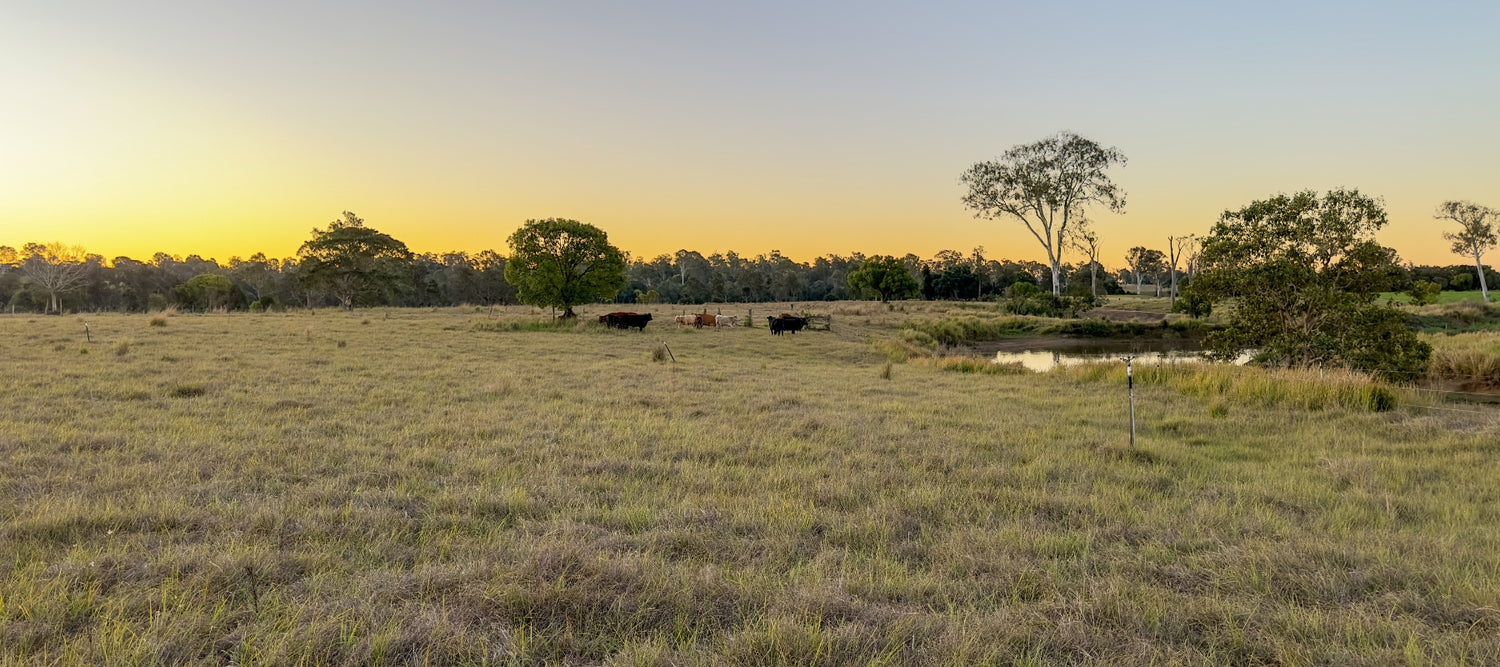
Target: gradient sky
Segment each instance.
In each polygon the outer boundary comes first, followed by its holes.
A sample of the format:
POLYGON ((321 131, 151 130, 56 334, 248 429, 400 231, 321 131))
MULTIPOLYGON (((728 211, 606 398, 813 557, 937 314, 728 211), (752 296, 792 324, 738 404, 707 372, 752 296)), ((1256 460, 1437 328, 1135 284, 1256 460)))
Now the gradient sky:
POLYGON ((1112 174, 1129 195, 1125 216, 1098 216, 1106 265, 1115 266, 1130 245, 1166 246, 1166 235, 1205 231, 1222 211, 1279 192, 1347 186, 1384 198, 1393 223, 1379 237, 1417 263, 1463 263, 1448 251, 1431 211, 1445 198, 1500 204, 1500 2, 999 3, 787 2, 95 2, 0 0, 0 244, 59 240, 105 255, 290 256, 315 228, 350 210, 419 251, 496 249, 527 218, 568 217, 602 226, 615 244, 639 257, 688 249, 756 254, 776 249, 800 261, 831 252, 919 254, 984 245, 990 257, 1045 258, 1019 223, 975 220, 960 204, 959 174, 971 164, 1065 128, 1124 151, 1130 163, 1112 174))

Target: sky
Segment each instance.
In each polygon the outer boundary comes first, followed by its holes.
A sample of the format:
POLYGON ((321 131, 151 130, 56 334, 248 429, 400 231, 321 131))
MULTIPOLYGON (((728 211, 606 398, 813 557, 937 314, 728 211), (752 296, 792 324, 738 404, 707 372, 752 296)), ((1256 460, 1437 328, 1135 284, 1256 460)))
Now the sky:
POLYGON ((959 175, 972 164, 1065 129, 1120 150, 1129 160, 1109 174, 1128 194, 1124 215, 1094 214, 1106 266, 1119 266, 1129 246, 1166 247, 1166 236, 1206 232, 1221 213, 1280 192, 1347 187, 1382 198, 1392 221, 1377 237, 1415 263, 1458 264, 1432 215, 1440 201, 1462 198, 1500 208, 1500 2, 892 2, 874 1, 394 2, 107 2, 0 0, 0 244, 59 241, 105 255, 291 256, 313 231, 350 210, 418 252, 496 249, 528 218, 569 217, 604 228, 614 244, 640 258, 686 249, 752 255, 778 250, 803 262, 827 253, 918 254, 985 247, 987 256, 1045 260, 1045 253, 1019 222, 975 219, 962 205, 959 175))

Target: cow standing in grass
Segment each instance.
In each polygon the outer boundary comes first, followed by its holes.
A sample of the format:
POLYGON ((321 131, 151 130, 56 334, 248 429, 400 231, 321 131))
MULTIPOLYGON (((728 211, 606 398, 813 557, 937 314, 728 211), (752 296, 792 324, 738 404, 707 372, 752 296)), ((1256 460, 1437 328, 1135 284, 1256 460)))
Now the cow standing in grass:
POLYGON ((794 333, 806 327, 808 322, 807 318, 799 317, 788 314, 783 314, 780 316, 767 316, 771 331, 775 335, 780 335, 784 332, 789 332, 794 333))
POLYGON ((604 320, 608 327, 621 329, 636 328, 643 332, 646 325, 652 318, 652 314, 639 314, 631 312, 618 312, 604 316, 604 320))

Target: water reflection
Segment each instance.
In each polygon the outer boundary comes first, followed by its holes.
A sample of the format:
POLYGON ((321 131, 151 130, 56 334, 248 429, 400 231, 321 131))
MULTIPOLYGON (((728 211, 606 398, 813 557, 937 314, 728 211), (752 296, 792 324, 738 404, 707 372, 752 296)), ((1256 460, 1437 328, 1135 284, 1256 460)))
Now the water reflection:
POLYGON ((1005 351, 996 352, 993 359, 995 363, 1020 363, 1027 369, 1039 372, 1049 371, 1058 366, 1097 362, 1116 361, 1125 356, 1130 355, 1135 357, 1136 366, 1184 363, 1202 363, 1206 361, 1200 351, 1190 350, 1135 351, 1115 351, 1107 352, 1070 349, 1068 350, 1039 350, 1005 351))

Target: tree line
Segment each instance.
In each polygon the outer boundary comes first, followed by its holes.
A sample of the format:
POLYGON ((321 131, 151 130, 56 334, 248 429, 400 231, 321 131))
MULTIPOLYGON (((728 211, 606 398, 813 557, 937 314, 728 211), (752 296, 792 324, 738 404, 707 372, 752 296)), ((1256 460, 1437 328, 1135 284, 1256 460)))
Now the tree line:
MULTIPOLYGON (((193 254, 185 258, 160 252, 145 260, 119 256, 112 259, 58 243, 27 243, 17 248, 0 245, 0 306, 7 312, 119 311, 140 312, 173 307, 183 310, 254 310, 301 307, 506 305, 521 303, 516 287, 504 277, 509 257, 493 250, 475 252, 411 253, 401 242, 370 227, 354 213, 348 213, 314 234, 296 257, 276 258, 260 253, 223 262, 193 254)), ((852 287, 848 278, 871 258, 861 253, 823 255, 810 261, 797 261, 777 251, 754 256, 682 250, 649 258, 624 257, 624 285, 603 301, 626 304, 853 300, 879 297, 879 292, 852 287)), ((989 258, 981 246, 967 253, 946 249, 927 259, 911 253, 895 259, 917 287, 904 297, 949 300, 993 299, 1018 281, 1051 289, 1050 269, 1042 263, 989 258)), ((1077 290, 1089 288, 1089 267, 1063 263, 1064 273, 1077 290)), ((1120 292, 1118 274, 1101 271, 1100 294, 1120 292)))

